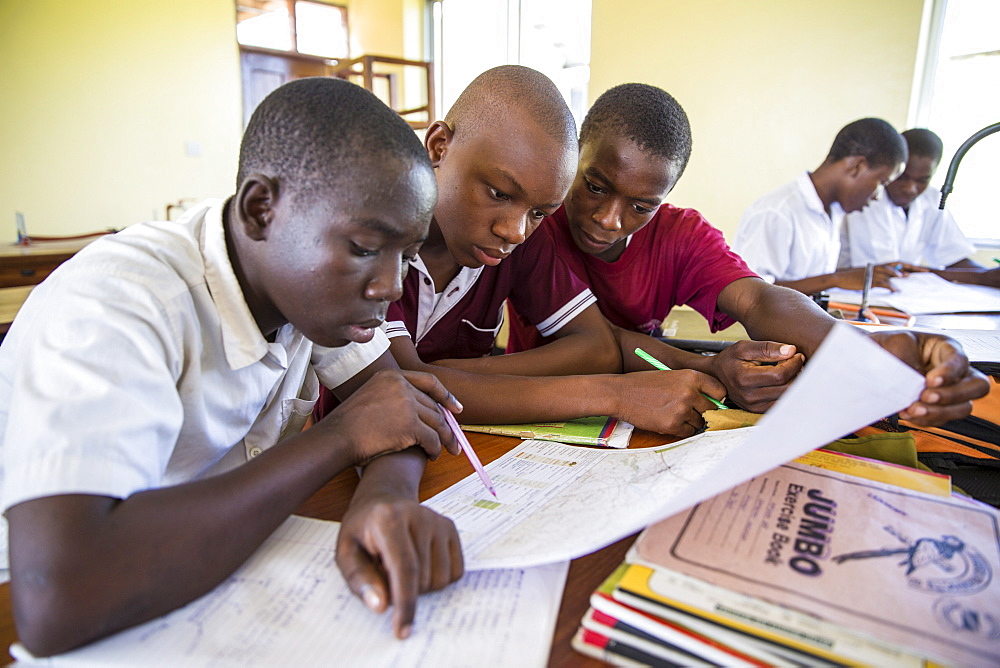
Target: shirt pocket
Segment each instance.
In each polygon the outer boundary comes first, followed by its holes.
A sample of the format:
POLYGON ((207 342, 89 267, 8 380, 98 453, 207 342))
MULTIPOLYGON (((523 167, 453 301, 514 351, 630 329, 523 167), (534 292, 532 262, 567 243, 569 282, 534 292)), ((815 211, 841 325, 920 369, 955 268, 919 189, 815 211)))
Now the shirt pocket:
POLYGON ((281 408, 281 426, 278 439, 279 442, 290 436, 301 432, 312 412, 319 396, 319 382, 315 371, 310 367, 307 371, 298 397, 283 400, 281 408))
POLYGON ((456 352, 463 357, 472 357, 485 356, 492 353, 494 342, 503 324, 504 316, 504 308, 502 303, 497 312, 494 325, 478 325, 467 319, 463 318, 456 336, 456 352))

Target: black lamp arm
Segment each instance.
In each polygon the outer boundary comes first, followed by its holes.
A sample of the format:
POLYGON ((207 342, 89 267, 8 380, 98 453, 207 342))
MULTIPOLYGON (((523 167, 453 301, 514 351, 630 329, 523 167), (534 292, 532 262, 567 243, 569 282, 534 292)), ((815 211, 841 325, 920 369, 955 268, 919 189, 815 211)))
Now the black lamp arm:
POLYGON ((947 196, 952 192, 955 178, 959 164, 964 156, 971 146, 983 138, 1000 130, 1000 122, 988 126, 980 130, 967 139, 958 149, 952 159, 948 168, 945 180, 941 189, 941 197, 939 205, 939 209, 944 209, 947 196))

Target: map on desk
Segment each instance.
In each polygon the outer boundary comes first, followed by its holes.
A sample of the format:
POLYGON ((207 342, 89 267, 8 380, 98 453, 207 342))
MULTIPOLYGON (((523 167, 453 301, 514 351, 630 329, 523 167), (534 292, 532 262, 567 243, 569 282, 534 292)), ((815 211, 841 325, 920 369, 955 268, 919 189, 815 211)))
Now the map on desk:
POLYGON ((473 474, 424 503, 454 521, 461 537, 467 570, 524 567, 570 559, 585 555, 875 421, 914 402, 924 385, 923 377, 847 324, 836 325, 791 387, 755 427, 726 431, 706 432, 680 442, 659 447, 609 451, 550 442, 526 441, 486 467, 498 492, 495 500, 473 474))

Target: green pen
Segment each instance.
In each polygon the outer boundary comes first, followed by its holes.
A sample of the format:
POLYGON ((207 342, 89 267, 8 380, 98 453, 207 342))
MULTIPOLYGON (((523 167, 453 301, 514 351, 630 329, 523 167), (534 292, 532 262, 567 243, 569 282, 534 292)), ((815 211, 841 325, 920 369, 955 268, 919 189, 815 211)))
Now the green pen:
MULTIPOLYGON (((640 348, 636 348, 634 351, 636 355, 648 362, 654 367, 659 370, 666 371, 670 371, 670 368, 659 360, 640 348)), ((720 409, 729 409, 722 402, 709 396, 709 395, 703 393, 701 395, 705 397, 720 409)))
POLYGON ((998 264, 1000 264, 1000 258, 993 258, 993 261, 998 264))

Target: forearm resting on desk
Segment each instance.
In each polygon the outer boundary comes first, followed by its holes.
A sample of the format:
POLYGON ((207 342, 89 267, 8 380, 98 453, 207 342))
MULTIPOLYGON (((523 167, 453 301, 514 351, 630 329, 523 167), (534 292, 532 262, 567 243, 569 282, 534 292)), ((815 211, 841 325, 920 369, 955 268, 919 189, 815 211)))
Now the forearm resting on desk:
MULTIPOLYGON (((297 445, 291 439, 230 472, 190 483, 137 493, 124 500, 92 495, 59 495, 29 500, 9 508, 12 602, 20 640, 34 655, 43 656, 60 653, 173 610, 209 591, 242 564, 276 527, 331 476, 352 462, 331 460, 321 449, 297 445)), ((311 430, 294 438, 306 438, 311 430)))
POLYGON ((400 366, 435 374, 444 385, 449 388, 465 408, 457 417, 463 424, 511 424, 548 421, 561 421, 583 417, 606 415, 625 420, 642 429, 678 436, 691 436, 702 423, 700 413, 713 407, 710 400, 700 394, 705 393, 717 398, 724 396, 724 388, 712 378, 689 370, 670 372, 651 371, 642 373, 563 376, 526 376, 479 374, 421 362, 409 337, 395 337, 390 344, 400 366))
POLYGON ((551 342, 537 348, 512 354, 464 359, 448 359, 435 362, 436 365, 484 374, 502 374, 526 376, 549 376, 606 373, 619 373, 622 368, 622 360, 609 325, 596 306, 592 304, 555 333, 551 342))

